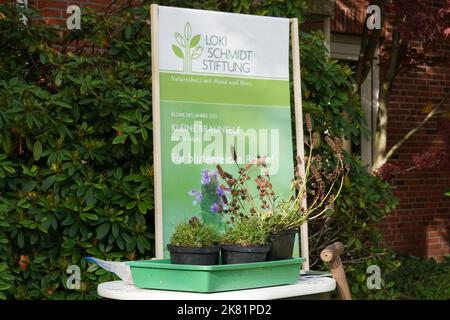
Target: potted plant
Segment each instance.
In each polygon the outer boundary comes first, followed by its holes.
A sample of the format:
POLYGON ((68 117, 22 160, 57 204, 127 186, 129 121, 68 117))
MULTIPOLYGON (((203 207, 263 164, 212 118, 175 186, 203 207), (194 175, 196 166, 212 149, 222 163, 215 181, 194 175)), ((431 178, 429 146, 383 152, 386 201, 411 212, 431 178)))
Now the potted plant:
POLYGON ((240 167, 236 160, 236 155, 233 150, 234 160, 238 168, 238 175, 235 179, 230 173, 224 171, 220 165, 216 166, 218 173, 229 187, 231 199, 227 203, 225 212, 230 213, 234 216, 242 215, 244 210, 248 214, 258 216, 261 220, 264 228, 268 233, 268 240, 270 244, 270 250, 268 254, 268 260, 276 260, 292 258, 295 236, 299 228, 305 221, 317 218, 333 209, 333 205, 341 191, 345 176, 345 169, 343 163, 341 139, 326 136, 325 140, 330 148, 330 157, 323 161, 321 154, 313 154, 320 142, 320 134, 312 132, 312 128, 310 116, 306 114, 306 123, 309 136, 305 142, 309 148, 309 154, 304 160, 306 165, 303 173, 302 159, 297 158, 297 169, 291 183, 290 193, 288 197, 284 198, 274 192, 265 161, 265 157, 259 157, 240 167), (255 187, 248 185, 252 181, 255 187), (337 194, 332 194, 337 187, 337 194))
MULTIPOLYGON (((277 199, 278 197, 273 190, 269 175, 257 175, 253 180, 251 177, 255 170, 266 165, 263 157, 259 158, 249 162, 242 167, 237 164, 239 175, 235 178, 229 173, 224 171, 220 165, 216 166, 219 174, 227 183, 231 190, 231 197, 226 212, 232 215, 231 221, 237 221, 234 227, 224 237, 230 242, 238 242, 239 238, 245 231, 249 233, 258 231, 264 234, 264 244, 269 244, 263 247, 268 248, 266 260, 277 260, 291 258, 293 252, 295 237, 297 231, 298 225, 293 223, 294 217, 286 214, 284 215, 274 214, 278 208, 277 199), (254 182, 253 188, 249 184, 249 180, 254 182), (246 213, 242 214, 243 208, 246 213), (252 189, 256 189, 255 193, 252 189)), ((228 248, 222 245, 222 258, 228 248)))
POLYGON ((270 247, 268 243, 268 234, 263 222, 257 215, 244 215, 237 218, 231 218, 232 222, 226 233, 222 237, 221 241, 222 259, 222 264, 250 263, 266 261, 267 252, 269 251, 270 247))
POLYGON ((205 265, 216 265, 219 261, 220 247, 218 246, 219 238, 219 233, 213 228, 215 227, 202 223, 197 217, 193 217, 186 223, 182 223, 177 226, 174 233, 171 237, 170 242, 167 246, 171 259, 171 263, 176 264, 205 265))
POLYGON ((309 136, 305 142, 309 150, 309 154, 305 158, 305 164, 304 174, 301 165, 303 160, 297 157, 297 168, 294 178, 291 183, 290 194, 288 198, 277 201, 274 198, 267 202, 272 204, 271 213, 268 217, 268 228, 271 234, 270 237, 271 249, 268 255, 268 260, 274 260, 291 258, 294 244, 295 234, 300 226, 306 221, 315 219, 332 210, 333 210, 334 204, 342 189, 345 177, 346 169, 343 162, 342 145, 341 139, 337 138, 332 139, 328 136, 324 137, 330 149, 329 157, 324 161, 321 154, 313 154, 320 142, 320 134, 312 132, 312 126, 309 114, 306 114, 306 123, 309 136), (306 188, 309 183, 310 189, 306 188))
POLYGON ((279 222, 271 221, 268 229, 270 230, 269 235, 269 239, 270 249, 268 253, 267 259, 268 261, 288 259, 292 257, 294 249, 295 239, 298 231, 298 227, 293 227, 277 228, 274 226, 280 226, 279 222))

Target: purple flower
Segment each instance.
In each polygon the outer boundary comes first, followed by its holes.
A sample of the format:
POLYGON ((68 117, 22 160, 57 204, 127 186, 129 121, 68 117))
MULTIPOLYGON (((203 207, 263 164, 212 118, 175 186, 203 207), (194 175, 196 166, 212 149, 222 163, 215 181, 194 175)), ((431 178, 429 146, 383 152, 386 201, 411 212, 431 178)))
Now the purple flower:
POLYGON ((217 213, 219 209, 219 207, 217 203, 214 203, 211 207, 211 212, 213 213, 217 213))
POLYGON ((223 186, 224 185, 218 185, 216 190, 216 194, 220 197, 224 196, 226 192, 227 193, 230 193, 231 191, 231 189, 223 186))
POLYGON ((209 184, 211 181, 211 177, 208 169, 206 169, 201 171, 201 184, 204 185, 209 184))
POLYGON ((202 200, 203 199, 202 194, 198 191, 197 191, 194 189, 192 189, 189 193, 189 195, 194 196, 195 196, 195 200, 193 201, 193 205, 195 205, 199 204, 202 200))
POLYGON ((222 187, 219 185, 218 184, 216 192, 219 197, 222 197, 224 195, 224 191, 222 187))

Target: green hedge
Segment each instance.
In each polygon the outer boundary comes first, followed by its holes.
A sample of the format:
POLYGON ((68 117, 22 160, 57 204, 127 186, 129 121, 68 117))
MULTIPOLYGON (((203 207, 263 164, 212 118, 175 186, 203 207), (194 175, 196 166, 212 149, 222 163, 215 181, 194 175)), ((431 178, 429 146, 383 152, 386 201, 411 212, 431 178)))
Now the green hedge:
MULTIPOLYGON (((70 32, 45 25, 31 8, 19 11, 3 4, 0 8, 0 178, 0 298, 33 299, 95 299, 97 283, 113 279, 112 275, 85 262, 82 258, 89 255, 109 260, 128 260, 148 258, 154 256, 153 193, 150 45, 147 5, 136 8, 124 8, 105 15, 83 10, 82 31, 70 32), (80 265, 82 273, 81 290, 66 290, 67 266, 80 265), (21 14, 27 15, 29 21, 25 26, 21 20, 21 14)), ((356 157, 347 156, 346 161, 353 166, 343 191, 343 200, 338 203, 334 214, 312 225, 312 230, 325 230, 327 235, 338 232, 338 239, 347 245, 353 292, 364 298, 373 298, 375 294, 364 291, 364 284, 357 279, 365 277, 365 256, 387 257, 387 252, 379 243, 379 232, 367 225, 377 221, 396 205, 389 185, 370 175, 356 157)), ((301 33, 302 81, 305 111, 313 115, 315 127, 335 135, 344 135, 357 144, 365 121, 357 97, 349 95, 352 85, 350 68, 328 58, 322 37, 318 34, 301 33)), ((227 11, 302 18, 305 6, 304 1, 164 1, 163 4, 227 11)), ((312 232, 312 251, 318 251, 332 239, 322 239, 312 232)), ((382 266, 397 266, 394 258, 376 260, 382 266)), ((374 298, 393 297, 392 291, 385 290, 374 298)), ((324 157, 331 151, 322 143, 324 157)))
POLYGON ((428 259, 402 255, 400 257, 401 263, 401 267, 394 273, 390 275, 390 280, 396 283, 397 289, 401 292, 400 297, 404 299, 418 299, 441 300, 450 300, 450 255, 444 256, 443 261, 438 263, 433 259, 428 259))
POLYGON ((25 12, 30 21, 26 26, 21 22, 19 13, 3 5, 0 10, 6 18, 0 20, 0 34, 2 48, 0 60, 0 242, 0 259, 8 263, 10 272, 0 281, 0 289, 8 289, 6 295, 18 298, 96 298, 96 283, 112 279, 112 275, 102 270, 90 270, 82 257, 89 255, 105 259, 137 259, 153 257, 153 222, 151 88, 148 26, 146 22, 148 10, 141 8, 125 10, 112 17, 87 14, 83 17, 83 33, 59 36, 56 30, 41 23, 30 9, 25 12), (82 272, 81 291, 64 290, 67 266, 80 265, 82 272), (82 50, 82 39, 93 39, 82 50))

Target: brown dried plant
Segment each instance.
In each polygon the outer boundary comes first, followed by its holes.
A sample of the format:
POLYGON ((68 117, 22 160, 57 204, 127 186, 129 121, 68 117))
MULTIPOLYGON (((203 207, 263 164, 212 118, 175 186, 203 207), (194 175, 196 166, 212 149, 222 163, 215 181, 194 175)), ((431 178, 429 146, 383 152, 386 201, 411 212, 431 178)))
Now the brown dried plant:
POLYGON ((297 157, 297 163, 294 177, 291 182, 290 193, 288 199, 282 199, 274 192, 264 156, 260 156, 241 167, 237 162, 236 151, 232 149, 233 160, 238 168, 238 174, 237 178, 222 169, 221 165, 217 165, 217 172, 231 190, 229 199, 224 195, 224 201, 227 205, 222 211, 231 215, 230 222, 234 222, 236 218, 241 218, 247 215, 256 215, 262 219, 270 232, 274 233, 298 227, 308 220, 318 218, 333 208, 334 203, 341 192, 346 172, 349 168, 344 166, 341 139, 325 136, 326 143, 330 146, 335 162, 334 167, 330 167, 332 159, 322 159, 321 154, 315 154, 320 143, 320 134, 312 131, 312 122, 308 113, 305 121, 309 136, 305 142, 309 149, 309 154, 302 159, 297 157), (255 183, 257 191, 256 195, 251 194, 250 182, 255 183), (265 174, 258 174, 253 178, 256 169, 265 174), (339 184, 337 191, 333 194, 336 184, 339 184))

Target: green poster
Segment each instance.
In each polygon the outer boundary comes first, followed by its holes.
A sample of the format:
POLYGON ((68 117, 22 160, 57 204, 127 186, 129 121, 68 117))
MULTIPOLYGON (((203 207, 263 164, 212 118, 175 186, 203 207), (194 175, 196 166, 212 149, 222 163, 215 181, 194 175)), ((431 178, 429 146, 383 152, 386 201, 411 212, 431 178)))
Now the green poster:
POLYGON ((215 170, 216 164, 221 164, 226 171, 236 172, 232 149, 236 150, 237 162, 242 165, 259 156, 265 156, 274 190, 287 195, 289 191, 290 179, 293 175, 292 132, 291 128, 289 82, 289 20, 285 19, 166 7, 159 7, 158 23, 158 49, 159 63, 158 67, 160 94, 159 116, 160 170, 160 192, 161 226, 157 227, 157 244, 165 251, 160 251, 167 258, 166 246, 176 225, 195 215, 222 229, 227 217, 217 212, 221 205, 221 189, 217 188, 215 170))

